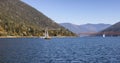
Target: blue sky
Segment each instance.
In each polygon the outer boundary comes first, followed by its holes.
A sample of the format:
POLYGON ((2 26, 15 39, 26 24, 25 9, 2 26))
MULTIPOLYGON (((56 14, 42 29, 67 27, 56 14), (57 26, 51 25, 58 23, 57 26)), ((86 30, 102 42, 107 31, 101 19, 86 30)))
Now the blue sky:
POLYGON ((65 23, 68 22, 66 23, 80 24, 93 23, 97 24, 95 23, 104 23, 113 24, 120 21, 120 0, 22 0, 27 3, 41 12, 53 20, 58 23, 65 23))

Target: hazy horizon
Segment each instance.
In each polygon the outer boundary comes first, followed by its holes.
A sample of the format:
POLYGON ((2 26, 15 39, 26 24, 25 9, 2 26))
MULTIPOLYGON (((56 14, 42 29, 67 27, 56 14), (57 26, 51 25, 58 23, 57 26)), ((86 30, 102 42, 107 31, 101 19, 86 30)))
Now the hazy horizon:
POLYGON ((94 24, 103 23, 108 24, 112 24, 116 23, 120 21, 120 11, 119 13, 120 9, 120 3, 119 5, 120 1, 118 0, 98 0, 100 1, 96 0, 73 0, 75 1, 71 0, 53 0, 55 1, 51 0, 22 0, 26 3, 30 5, 38 10, 53 20, 58 23, 71 23, 79 25, 82 24, 90 23, 94 24))

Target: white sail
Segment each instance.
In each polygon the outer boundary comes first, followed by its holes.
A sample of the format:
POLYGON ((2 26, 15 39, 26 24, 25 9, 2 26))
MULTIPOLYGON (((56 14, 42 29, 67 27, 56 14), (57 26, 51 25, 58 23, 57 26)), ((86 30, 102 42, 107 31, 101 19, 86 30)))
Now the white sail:
POLYGON ((43 38, 47 39, 50 39, 48 31, 48 29, 45 29, 45 37, 43 38))
POLYGON ((104 39, 105 38, 105 34, 103 34, 104 39))

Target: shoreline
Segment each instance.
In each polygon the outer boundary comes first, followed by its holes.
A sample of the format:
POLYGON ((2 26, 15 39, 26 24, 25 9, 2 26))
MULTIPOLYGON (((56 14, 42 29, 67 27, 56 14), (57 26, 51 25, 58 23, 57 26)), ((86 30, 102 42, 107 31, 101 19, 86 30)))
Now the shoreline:
MULTIPOLYGON (((0 38, 44 38, 44 36, 0 36, 0 38)), ((52 38, 68 38, 75 37, 77 36, 49 36, 52 38)))

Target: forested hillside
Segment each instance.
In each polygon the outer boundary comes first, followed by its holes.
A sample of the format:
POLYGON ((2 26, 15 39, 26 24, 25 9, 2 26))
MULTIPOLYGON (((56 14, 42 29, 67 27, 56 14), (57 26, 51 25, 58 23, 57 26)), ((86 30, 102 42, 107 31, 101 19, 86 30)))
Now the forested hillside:
POLYGON ((49 18, 42 13, 38 11, 32 7, 23 2, 19 0, 0 0, 0 36, 43 36, 44 34, 44 29, 47 28, 49 29, 49 32, 51 36, 55 36, 59 35, 66 36, 74 36, 75 34, 71 32, 68 30, 67 30, 63 27, 59 25, 49 18))

